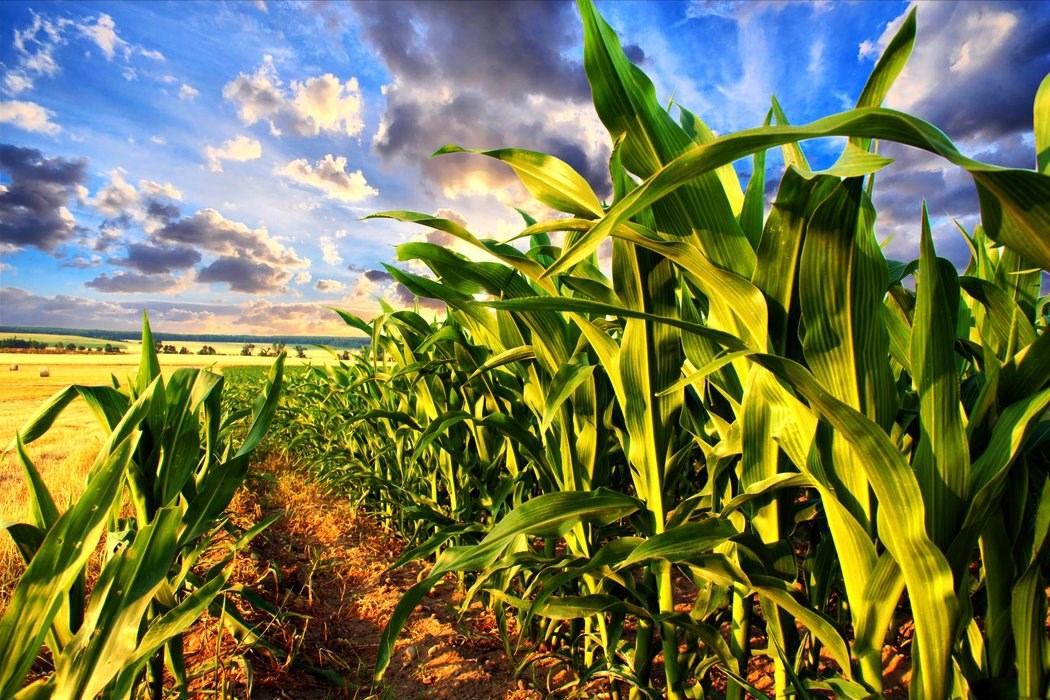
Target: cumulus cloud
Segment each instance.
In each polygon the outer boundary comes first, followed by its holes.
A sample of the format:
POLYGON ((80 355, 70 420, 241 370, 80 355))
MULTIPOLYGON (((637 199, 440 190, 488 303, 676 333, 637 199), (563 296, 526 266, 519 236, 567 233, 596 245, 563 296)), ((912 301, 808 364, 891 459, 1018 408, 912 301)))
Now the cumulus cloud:
POLYGON ((91 280, 85 282, 85 286, 106 293, 159 293, 172 291, 178 286, 178 281, 172 274, 144 274, 136 272, 116 272, 111 275, 107 273, 103 273, 91 280))
POLYGON ((261 142, 246 136, 240 135, 233 139, 224 142, 220 148, 209 145, 204 148, 204 155, 208 162, 210 170, 214 172, 223 172, 222 161, 235 161, 242 162, 259 159, 262 153, 261 142))
POLYGON ((100 229, 119 228, 128 229, 136 222, 142 225, 145 231, 151 232, 180 215, 180 209, 164 199, 180 201, 183 193, 171 183, 161 183, 143 179, 139 180, 137 188, 125 179, 126 171, 122 168, 115 168, 108 173, 108 182, 87 202, 92 205, 101 213, 108 217, 101 225, 100 229))
POLYGON ((227 283, 231 290, 251 294, 282 293, 287 291, 286 283, 292 278, 292 273, 268 263, 247 257, 222 256, 198 272, 198 281, 205 283, 227 283))
POLYGON ((180 86, 178 96, 181 101, 193 101, 199 95, 199 91, 191 86, 185 83, 180 86))
POLYGON ((109 216, 117 216, 126 212, 139 202, 139 196, 135 188, 124 179, 126 172, 120 167, 109 172, 109 183, 98 192, 92 202, 99 211, 109 216))
POLYGON ((343 134, 356 137, 363 129, 361 94, 357 79, 352 77, 344 82, 330 73, 300 81, 293 80, 287 88, 280 78, 271 56, 266 56, 262 65, 252 75, 240 74, 223 88, 223 96, 237 107, 239 117, 244 124, 251 125, 264 120, 269 121, 272 135, 279 136, 285 129, 297 135, 309 137, 323 134, 343 134))
POLYGON ((570 3, 435 3, 420 1, 392 4, 353 5, 367 39, 383 59, 394 80, 383 88, 387 104, 372 145, 384 159, 420 165, 425 179, 453 198, 510 189, 517 191, 517 178, 503 165, 483 158, 455 156, 428 159, 428 155, 447 142, 482 148, 514 146, 549 152, 568 162, 601 191, 608 189, 608 136, 594 114, 582 65, 560 49, 579 42, 579 22, 570 3))
POLYGON ((126 257, 122 258, 110 259, 113 263, 136 270, 141 273, 151 275, 156 275, 189 268, 201 261, 202 257, 200 252, 192 248, 175 245, 160 245, 140 243, 132 243, 127 246, 126 257))
POLYGON ((193 216, 171 222, 154 233, 156 239, 200 248, 224 256, 242 255, 280 266, 298 267, 307 265, 308 261, 299 258, 294 251, 285 247, 269 235, 264 227, 253 229, 242 223, 226 219, 217 211, 209 208, 197 211, 193 216))
POLYGON ((171 183, 160 183, 143 179, 139 181, 139 188, 141 193, 149 197, 166 197, 175 200, 181 201, 184 193, 171 183))
POLYGON ((319 291, 323 293, 336 293, 341 292, 345 289, 345 285, 341 281, 330 279, 319 279, 314 286, 319 291))
MULTIPOLYGON (((1050 55, 1045 37, 1050 36, 1050 16, 1036 3, 998 1, 959 3, 918 3, 918 33, 915 48, 908 64, 887 97, 886 106, 910 112, 937 125, 953 139, 990 141, 1032 128, 1032 101, 1040 82, 1050 71, 1050 55)), ((906 17, 906 11, 887 26, 878 40, 860 45, 859 58, 875 61, 906 17)))
POLYGON ((369 185, 361 171, 347 172, 347 158, 342 156, 335 158, 329 154, 312 166, 306 159, 295 159, 276 172, 297 182, 319 189, 325 193, 328 197, 345 201, 360 201, 377 194, 377 190, 369 185))
POLYGON ((16 127, 25 131, 42 133, 53 135, 61 132, 61 127, 50 120, 54 117, 54 113, 33 102, 12 100, 0 102, 0 123, 9 123, 16 127))
POLYGON ((10 179, 7 187, 0 192, 0 243, 19 248, 29 246, 48 251, 73 238, 79 229, 67 206, 71 199, 82 197, 87 161, 44 156, 39 150, 4 144, 0 147, 0 171, 6 172, 10 179))

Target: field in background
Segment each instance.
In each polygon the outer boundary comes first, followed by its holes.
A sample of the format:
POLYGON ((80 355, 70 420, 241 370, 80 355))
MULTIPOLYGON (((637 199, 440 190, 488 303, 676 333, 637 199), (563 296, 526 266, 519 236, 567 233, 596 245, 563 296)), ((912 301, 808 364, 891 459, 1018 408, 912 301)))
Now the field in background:
POLYGON ((50 348, 54 348, 58 342, 64 345, 72 344, 94 350, 108 346, 125 349, 129 343, 121 341, 109 341, 101 339, 75 335, 65 335, 34 333, 5 333, 0 336, 0 340, 14 338, 45 343, 50 348))
MULTIPOLYGON (((137 342, 125 342, 126 352, 122 354, 75 354, 0 353, 0 449, 9 446, 16 433, 49 397, 71 384, 109 385, 114 375, 123 387, 136 372, 141 345, 137 342), (39 376, 42 368, 47 368, 49 377, 39 376)), ((61 509, 81 493, 86 472, 106 436, 85 403, 77 399, 62 414, 53 428, 41 438, 27 446, 27 451, 61 509)), ((218 355, 159 355, 159 361, 166 377, 178 367, 214 367, 220 372, 246 367, 263 369, 274 362, 274 357, 240 356, 241 344, 215 343, 218 355)), ((0 460, 0 522, 25 522, 28 497, 21 468, 14 456, 5 453, 0 460)), ((0 589, 6 588, 22 573, 22 562, 10 538, 0 537, 0 589)), ((328 351, 312 348, 306 351, 307 359, 297 359, 293 349, 286 363, 295 367, 335 360, 328 351)))

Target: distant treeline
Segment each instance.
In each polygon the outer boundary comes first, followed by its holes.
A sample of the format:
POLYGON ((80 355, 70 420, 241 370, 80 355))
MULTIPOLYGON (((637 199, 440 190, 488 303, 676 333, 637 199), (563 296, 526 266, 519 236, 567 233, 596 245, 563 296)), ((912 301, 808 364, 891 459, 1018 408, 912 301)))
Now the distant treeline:
MULTIPOLYGON (((173 334, 153 331, 154 338, 165 343, 186 342, 229 343, 253 343, 260 346, 265 345, 281 344, 291 347, 298 345, 322 345, 335 348, 354 349, 368 345, 369 339, 360 337, 314 336, 272 336, 205 334, 173 334)), ((132 340, 139 338, 140 334, 138 330, 119 331, 46 327, 33 327, 0 325, 0 333, 72 335, 115 341, 132 340)))

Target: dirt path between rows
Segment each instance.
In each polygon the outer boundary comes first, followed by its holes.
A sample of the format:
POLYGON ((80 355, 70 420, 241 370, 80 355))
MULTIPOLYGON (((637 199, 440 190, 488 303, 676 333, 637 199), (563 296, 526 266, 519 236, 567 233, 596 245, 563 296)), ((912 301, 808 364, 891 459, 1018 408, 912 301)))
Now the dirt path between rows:
MULTIPOLYGON (((382 683, 370 683, 382 629, 404 591, 416 582, 421 567, 411 564, 391 572, 386 571, 402 552, 404 544, 374 521, 274 459, 258 467, 259 473, 236 502, 234 520, 246 526, 279 510, 283 516, 253 542, 239 564, 234 579, 259 594, 279 612, 279 619, 250 613, 263 636, 283 653, 284 658, 253 649, 240 660, 200 679, 202 693, 214 690, 217 679, 236 697, 305 699, 334 697, 367 698, 484 700, 541 698, 546 694, 530 688, 542 679, 516 680, 491 616, 476 608, 460 619, 453 585, 440 585, 413 613, 382 683)), ((203 666, 218 656, 237 654, 237 645, 227 635, 217 646, 213 624, 205 626, 187 642, 188 667, 203 666)))

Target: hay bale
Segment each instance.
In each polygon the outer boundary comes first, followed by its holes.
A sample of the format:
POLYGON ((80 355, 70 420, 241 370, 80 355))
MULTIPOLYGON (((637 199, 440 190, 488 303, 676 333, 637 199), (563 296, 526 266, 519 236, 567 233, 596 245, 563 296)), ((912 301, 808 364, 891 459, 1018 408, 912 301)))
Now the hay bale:
POLYGON ((19 367, 18 364, 11 364, 9 367, 9 371, 18 371, 19 367))
POLYGON ((39 376, 42 377, 48 377, 50 376, 49 369, 46 367, 42 367, 39 371, 39 376))

